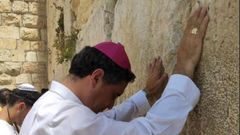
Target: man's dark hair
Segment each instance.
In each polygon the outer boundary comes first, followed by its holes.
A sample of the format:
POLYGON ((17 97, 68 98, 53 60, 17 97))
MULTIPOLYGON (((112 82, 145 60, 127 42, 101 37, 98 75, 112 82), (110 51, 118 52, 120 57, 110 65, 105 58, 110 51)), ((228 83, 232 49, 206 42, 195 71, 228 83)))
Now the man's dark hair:
POLYGON ((30 91, 20 90, 16 88, 16 89, 13 90, 9 95, 8 102, 6 103, 10 106, 13 106, 15 103, 20 102, 24 102, 28 107, 32 107, 32 106, 41 95, 42 94, 36 91, 30 91))
POLYGON ((133 82, 135 78, 135 75, 130 71, 119 66, 115 63, 108 57, 104 54, 95 48, 87 46, 84 48, 78 53, 73 57, 70 68, 69 73, 74 75, 80 78, 82 78, 90 74, 95 70, 98 68, 103 69, 104 71, 104 76, 103 78, 106 83, 112 84, 116 84, 122 82, 133 82))
POLYGON ((9 90, 10 89, 4 88, 0 90, 0 106, 5 106, 7 104, 7 100, 11 91, 9 90))
POLYGON ((41 91, 42 96, 45 92, 46 93, 49 89, 47 88, 42 88, 41 91))

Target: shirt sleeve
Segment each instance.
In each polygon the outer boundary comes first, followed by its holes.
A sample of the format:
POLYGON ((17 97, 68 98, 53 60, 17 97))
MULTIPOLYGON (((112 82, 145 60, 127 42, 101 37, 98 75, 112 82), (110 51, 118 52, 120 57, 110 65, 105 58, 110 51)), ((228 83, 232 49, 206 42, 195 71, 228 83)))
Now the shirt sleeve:
POLYGON ((141 90, 135 94, 127 100, 122 103, 121 104, 114 107, 112 109, 102 113, 104 115, 109 118, 111 118, 115 120, 121 121, 125 121, 127 122, 133 119, 134 118, 144 115, 145 115, 150 108, 150 104, 149 104, 144 92, 141 90))

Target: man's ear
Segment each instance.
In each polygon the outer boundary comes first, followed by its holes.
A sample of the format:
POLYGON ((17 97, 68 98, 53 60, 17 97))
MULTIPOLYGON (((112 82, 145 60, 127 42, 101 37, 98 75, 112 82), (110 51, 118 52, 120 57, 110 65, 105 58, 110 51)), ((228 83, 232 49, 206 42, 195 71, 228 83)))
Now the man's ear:
POLYGON ((21 101, 19 102, 18 102, 17 106, 17 110, 20 112, 26 109, 27 108, 26 104, 22 101, 21 101))
POLYGON ((92 74, 91 73, 91 78, 93 87, 96 86, 97 83, 101 80, 102 80, 102 79, 104 75, 104 70, 99 68, 95 70, 94 70, 92 74))

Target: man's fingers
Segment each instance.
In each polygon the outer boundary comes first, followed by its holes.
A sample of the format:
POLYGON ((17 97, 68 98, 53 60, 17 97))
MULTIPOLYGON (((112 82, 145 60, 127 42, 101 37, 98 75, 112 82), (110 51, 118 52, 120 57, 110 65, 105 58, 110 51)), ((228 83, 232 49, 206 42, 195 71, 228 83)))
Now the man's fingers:
POLYGON ((201 12, 202 7, 200 7, 195 11, 193 12, 189 19, 189 21, 192 21, 190 22, 197 20, 197 19, 201 12))
POLYGON ((165 71, 165 69, 163 65, 163 62, 161 62, 160 69, 160 76, 162 76, 165 71))
POLYGON ((155 67, 157 62, 157 58, 154 58, 153 65, 153 70, 155 67))
POLYGON ((203 20, 201 24, 199 29, 200 31, 201 36, 203 37, 205 35, 208 25, 209 21, 209 17, 210 16, 206 15, 203 20))
POLYGON ((207 7, 203 7, 201 10, 200 14, 198 18, 197 22, 199 25, 198 26, 201 24, 207 14, 207 7))
POLYGON ((167 80, 168 82, 168 74, 166 73, 164 73, 161 77, 157 82, 157 83, 160 87, 161 89, 162 87, 166 82, 167 80))

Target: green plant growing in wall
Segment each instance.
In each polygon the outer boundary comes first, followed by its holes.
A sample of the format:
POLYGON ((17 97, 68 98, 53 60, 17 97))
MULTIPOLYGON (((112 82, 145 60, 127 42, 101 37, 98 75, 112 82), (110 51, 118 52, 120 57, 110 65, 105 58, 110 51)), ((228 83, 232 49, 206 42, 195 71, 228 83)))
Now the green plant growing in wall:
POLYGON ((77 36, 78 32, 79 31, 75 30, 69 35, 65 35, 64 28, 64 17, 63 10, 61 7, 61 12, 60 17, 58 21, 58 27, 55 29, 56 33, 56 38, 54 42, 53 47, 55 47, 57 51, 57 58, 56 60, 58 64, 61 64, 68 61, 72 59, 72 58, 75 53, 76 45, 77 36))

